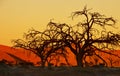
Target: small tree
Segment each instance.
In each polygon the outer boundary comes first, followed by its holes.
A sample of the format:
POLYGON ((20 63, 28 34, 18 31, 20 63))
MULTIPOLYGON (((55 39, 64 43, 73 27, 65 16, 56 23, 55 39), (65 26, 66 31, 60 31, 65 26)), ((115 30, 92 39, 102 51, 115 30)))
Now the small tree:
MULTIPOLYGON (((14 47, 18 47, 26 49, 29 51, 33 52, 34 53, 39 57, 41 61, 40 60, 41 66, 45 67, 44 66, 49 64, 53 59, 54 61, 55 56, 59 56, 59 55, 65 58, 65 60, 67 56, 67 52, 68 53, 64 47, 64 44, 62 44, 62 40, 59 39, 60 37, 55 30, 52 29, 51 26, 48 26, 48 29, 44 30, 46 31, 41 32, 33 29, 29 31, 24 36, 25 40, 21 39, 19 39, 13 40, 14 44, 14 47)), ((68 61, 66 59, 67 62, 68 64, 68 61)))
POLYGON ((23 48, 28 49, 33 52, 41 58, 42 65, 44 66, 50 56, 55 56, 59 55, 63 56, 66 60, 67 64, 68 62, 68 58, 66 57, 68 53, 68 50, 65 48, 69 48, 71 52, 75 55, 77 64, 77 66, 83 67, 86 61, 86 57, 95 55, 96 56, 107 66, 107 63, 105 59, 99 55, 99 52, 106 54, 112 55, 118 57, 120 56, 113 54, 112 52, 108 52, 112 49, 112 50, 115 49, 114 46, 119 46, 120 40, 120 35, 115 33, 112 32, 114 31, 108 31, 106 28, 106 26, 114 27, 114 26, 116 22, 112 17, 107 17, 97 12, 90 12, 90 10, 85 7, 84 8, 82 11, 77 11, 72 14, 72 19, 73 19, 77 16, 82 16, 80 20, 77 25, 73 26, 70 26, 65 23, 62 24, 53 22, 51 21, 48 23, 47 28, 46 30, 42 32, 34 30, 29 31, 25 36, 26 41, 20 40, 22 39, 14 40, 14 42, 16 47, 20 47, 23 48), (110 50, 108 51, 105 50, 110 50))

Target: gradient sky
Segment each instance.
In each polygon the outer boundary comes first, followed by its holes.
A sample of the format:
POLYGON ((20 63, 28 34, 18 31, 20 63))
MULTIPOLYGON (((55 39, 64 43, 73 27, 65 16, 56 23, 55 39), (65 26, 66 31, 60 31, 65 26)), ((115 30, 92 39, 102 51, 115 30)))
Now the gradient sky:
POLYGON ((93 11, 96 11, 106 15, 107 16, 111 16, 115 18, 119 22, 116 24, 119 28, 120 21, 120 0, 0 0, 0 36, 0 44, 8 45, 12 45, 11 42, 11 40, 24 37, 23 36, 23 33, 27 32, 32 27, 38 30, 44 30, 47 24, 50 20, 50 19, 54 19, 55 23, 56 22, 64 23, 65 22, 69 24, 72 24, 73 22, 69 16, 70 16, 72 12, 80 10, 81 10, 86 4, 88 8, 93 8, 93 11))

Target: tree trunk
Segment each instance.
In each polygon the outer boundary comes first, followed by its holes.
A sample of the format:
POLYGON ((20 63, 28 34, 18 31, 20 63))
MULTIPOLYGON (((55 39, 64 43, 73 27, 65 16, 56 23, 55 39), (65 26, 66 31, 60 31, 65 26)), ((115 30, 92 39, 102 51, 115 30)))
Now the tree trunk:
POLYGON ((45 61, 43 60, 41 60, 41 67, 43 67, 44 69, 45 65, 45 61))
POLYGON ((76 55, 77 66, 82 67, 83 67, 83 55, 84 54, 80 53, 76 55))

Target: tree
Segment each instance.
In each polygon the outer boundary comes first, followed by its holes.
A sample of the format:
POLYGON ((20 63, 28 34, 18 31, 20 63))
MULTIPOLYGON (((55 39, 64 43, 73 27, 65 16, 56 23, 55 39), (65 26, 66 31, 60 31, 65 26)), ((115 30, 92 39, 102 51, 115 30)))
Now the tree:
MULTIPOLYGON (((111 52, 105 50, 108 50, 115 49, 114 46, 119 46, 120 44, 120 35, 118 34, 116 34, 111 31, 107 31, 106 26, 114 27, 114 26, 116 22, 112 17, 107 17, 97 12, 88 12, 91 10, 84 7, 85 8, 81 11, 77 11, 73 13, 72 17, 74 18, 76 16, 83 16, 83 21, 78 23, 76 26, 78 27, 76 28, 81 28, 79 32, 79 30, 75 32, 76 34, 75 33, 75 38, 72 40, 71 40, 73 44, 74 44, 76 48, 71 48, 71 51, 75 54, 78 66, 84 67, 83 66, 83 65, 85 61, 86 56, 91 56, 95 55, 96 56, 103 61, 103 64, 104 62, 106 66, 107 64, 106 60, 103 59, 105 58, 103 58, 98 54, 97 53, 97 52, 101 52, 112 55, 119 57, 116 55, 111 53, 111 52), (98 27, 100 28, 97 28, 98 27)), ((70 44, 69 45, 70 47, 70 44)))
POLYGON ((52 29, 50 25, 48 28, 49 29, 44 30, 46 31, 41 32, 33 29, 29 31, 24 36, 25 40, 21 39, 19 39, 13 40, 14 44, 14 47, 18 47, 26 49, 29 51, 33 52, 34 53, 39 57, 41 61, 40 62, 42 67, 46 66, 44 65, 49 65, 53 59, 55 61, 56 58, 56 64, 58 61, 58 56, 60 56, 64 57, 67 63, 68 64, 69 64, 66 58, 67 58, 67 52, 65 48, 64 49, 64 44, 63 44, 61 39, 59 39, 60 37, 57 33, 57 31, 52 29))
POLYGON ((86 62, 87 62, 86 58, 88 57, 95 56, 98 58, 107 66, 108 63, 107 62, 104 58, 99 55, 99 52, 103 52, 101 53, 112 55, 120 58, 119 56, 114 54, 109 50, 113 49, 111 50, 115 49, 114 46, 119 46, 120 44, 120 35, 106 29, 107 26, 115 28, 114 27, 114 26, 116 22, 112 17, 107 17, 104 15, 99 14, 101 13, 95 12, 90 12, 90 9, 87 9, 87 7, 83 7, 85 8, 81 11, 79 11, 73 12, 72 16, 72 20, 73 19, 78 16, 82 16, 80 18, 80 22, 73 26, 68 25, 65 23, 56 23, 52 21, 49 22, 46 30, 42 32, 34 30, 29 31, 28 34, 25 35, 26 41, 20 40, 22 39, 14 40, 14 42, 16 47, 20 47, 31 50, 33 52, 41 58, 41 61, 44 65, 47 60, 48 62, 48 58, 52 56, 59 56, 57 55, 63 56, 66 60, 66 61, 69 65, 68 61, 67 54, 69 54, 68 49, 65 48, 69 48, 71 52, 75 55, 77 64, 77 66, 84 67, 86 62))

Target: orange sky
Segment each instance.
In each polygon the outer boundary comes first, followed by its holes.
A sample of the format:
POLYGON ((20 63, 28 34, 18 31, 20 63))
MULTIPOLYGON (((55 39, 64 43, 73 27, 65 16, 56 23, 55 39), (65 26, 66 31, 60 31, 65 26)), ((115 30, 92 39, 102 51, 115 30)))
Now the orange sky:
MULTIPOLYGON (((120 11, 120 0, 0 0, 0 36, 0 44, 8 45, 12 45, 11 42, 12 39, 21 38, 22 38, 24 32, 26 32, 32 27, 36 29, 41 31, 41 30, 45 29, 46 24, 51 20, 49 19, 54 19, 54 21, 59 22, 65 22, 69 24, 75 24, 69 16, 70 16, 72 12, 79 10, 81 10, 86 4, 89 8, 93 8, 93 11, 97 11, 104 14, 108 16, 112 16, 116 18, 118 22, 117 26, 118 25, 120 24, 120 15, 119 17, 120 11)), ((120 31, 120 28, 119 29, 120 31)))

